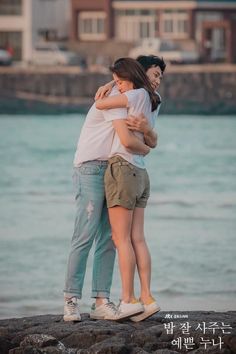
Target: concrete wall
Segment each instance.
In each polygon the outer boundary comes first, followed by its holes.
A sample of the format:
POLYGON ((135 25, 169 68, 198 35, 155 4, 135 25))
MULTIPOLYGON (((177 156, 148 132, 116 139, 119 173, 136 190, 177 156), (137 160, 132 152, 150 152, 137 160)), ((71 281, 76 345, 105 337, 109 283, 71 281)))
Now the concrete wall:
MULTIPOLYGON (((234 66, 218 70, 210 70, 205 66, 197 69, 190 66, 184 68, 178 67, 169 69, 164 76, 160 92, 163 100, 162 113, 215 114, 236 114, 236 67, 234 66)), ((92 73, 80 73, 77 68, 58 68, 57 70, 53 69, 32 70, 0 69, 0 87, 5 89, 0 92, 3 102, 5 97, 11 98, 18 97, 25 99, 50 103, 59 106, 63 103, 64 109, 70 111, 70 106, 81 107, 81 102, 91 104, 93 98, 98 86, 110 80, 110 75, 106 74, 92 73)))

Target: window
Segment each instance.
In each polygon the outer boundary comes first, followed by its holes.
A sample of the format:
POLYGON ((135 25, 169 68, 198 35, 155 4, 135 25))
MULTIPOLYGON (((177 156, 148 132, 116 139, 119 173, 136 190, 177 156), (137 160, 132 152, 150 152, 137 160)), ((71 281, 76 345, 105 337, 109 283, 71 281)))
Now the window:
POLYGON ((90 11, 92 12, 80 12, 78 16, 78 37, 83 40, 102 40, 106 39, 105 24, 106 19, 106 15, 105 12, 96 12, 90 11))
POLYGON ((156 22, 155 13, 151 10, 139 10, 117 10, 115 14, 116 23, 115 24, 115 36, 120 40, 130 42, 137 41, 140 39, 155 37, 155 30, 156 22))
POLYGON ((165 10, 161 17, 161 29, 162 35, 166 38, 184 38, 188 37, 189 33, 189 20, 188 13, 185 11, 177 11, 165 10))
POLYGON ((20 32, 1 32, 0 30, 0 48, 5 48, 3 49, 11 48, 13 53, 13 56, 14 60, 21 60, 22 58, 22 33, 20 32))
POLYGON ((164 32, 167 33, 172 33, 173 31, 173 21, 169 19, 166 19, 164 22, 164 32))
POLYGON ((202 37, 202 27, 204 22, 207 21, 211 21, 209 22, 215 21, 219 21, 223 19, 223 13, 210 11, 212 12, 200 12, 196 14, 196 34, 195 32, 196 39, 198 43, 201 43, 202 37))
POLYGON ((0 15, 21 15, 22 13, 22 0, 0 0, 0 15))
POLYGON ((50 41, 56 41, 58 37, 57 34, 57 30, 55 29, 39 29, 37 32, 39 37, 41 40, 50 41))
POLYGON ((150 36, 150 32, 149 23, 147 22, 140 22, 139 28, 140 34, 140 38, 149 38, 150 36))

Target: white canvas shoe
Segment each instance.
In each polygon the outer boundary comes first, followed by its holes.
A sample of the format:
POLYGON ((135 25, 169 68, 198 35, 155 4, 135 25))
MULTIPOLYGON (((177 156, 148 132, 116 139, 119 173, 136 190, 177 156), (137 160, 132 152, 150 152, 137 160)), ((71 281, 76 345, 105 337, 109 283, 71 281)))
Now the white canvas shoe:
POLYGON ((104 299, 104 303, 100 306, 96 306, 96 304, 93 304, 91 310, 90 314, 90 318, 97 319, 112 320, 117 321, 126 319, 134 315, 140 314, 144 311, 144 307, 143 306, 139 301, 135 300, 129 303, 124 303, 126 302, 121 301, 118 307, 112 302, 106 299, 104 299))
POLYGON ((137 300, 133 300, 133 301, 129 303, 125 303, 124 301, 121 301, 118 307, 119 313, 119 319, 123 319, 128 318, 135 315, 138 315, 144 312, 144 308, 142 304, 137 300))
POLYGON ((153 297, 150 297, 150 298, 147 304, 143 304, 144 310, 144 312, 143 313, 136 316, 132 316, 130 319, 135 322, 138 322, 148 318, 154 314, 160 311, 160 308, 156 301, 153 297))
POLYGON ((95 319, 117 320, 118 318, 118 310, 114 303, 110 301, 107 299, 103 299, 103 304, 96 306, 95 302, 91 307, 90 318, 95 319))
POLYGON ((73 297, 67 300, 65 298, 64 307, 64 318, 63 316, 64 321, 81 321, 81 317, 79 312, 78 301, 76 297, 73 297))

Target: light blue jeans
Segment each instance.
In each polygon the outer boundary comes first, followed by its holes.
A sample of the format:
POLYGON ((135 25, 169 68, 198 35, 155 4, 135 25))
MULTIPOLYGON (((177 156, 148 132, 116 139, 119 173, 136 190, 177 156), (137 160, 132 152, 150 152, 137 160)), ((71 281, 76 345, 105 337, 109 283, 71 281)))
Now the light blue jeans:
POLYGON ((115 248, 111 236, 111 232, 106 204, 104 186, 104 176, 107 165, 107 161, 100 161, 96 160, 87 162, 74 169, 74 177, 76 208, 76 216, 74 230, 68 264, 64 292, 65 296, 75 296, 81 299, 88 255, 94 240, 95 242, 95 249, 93 263, 92 290, 92 297, 105 297, 109 298, 112 280, 115 257, 115 248))

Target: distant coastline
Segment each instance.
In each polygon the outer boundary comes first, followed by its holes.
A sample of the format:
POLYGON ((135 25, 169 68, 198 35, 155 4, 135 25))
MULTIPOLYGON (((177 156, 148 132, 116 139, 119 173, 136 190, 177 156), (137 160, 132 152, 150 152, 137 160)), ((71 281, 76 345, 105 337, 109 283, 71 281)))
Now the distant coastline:
MULTIPOLYGON (((35 67, 29 68, 12 67, 8 68, 0 68, 0 114, 48 114, 71 113, 79 112, 85 113, 93 101, 94 94, 99 86, 109 81, 111 77, 109 73, 101 73, 81 72, 77 67, 35 67)), ((219 64, 211 65, 195 65, 173 66, 168 67, 161 87, 160 93, 163 99, 161 111, 164 114, 196 114, 219 115, 223 114, 232 115, 236 114, 236 65, 224 64, 219 64)))

